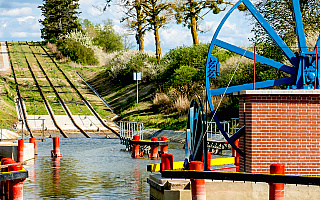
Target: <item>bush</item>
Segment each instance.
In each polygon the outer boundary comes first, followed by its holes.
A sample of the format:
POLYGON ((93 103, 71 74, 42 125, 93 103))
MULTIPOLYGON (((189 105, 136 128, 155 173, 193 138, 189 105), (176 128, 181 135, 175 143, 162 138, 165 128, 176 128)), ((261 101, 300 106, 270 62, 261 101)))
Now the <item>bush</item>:
POLYGON ((98 64, 98 60, 94 57, 94 51, 90 48, 88 48, 84 46, 79 42, 75 41, 71 39, 60 39, 58 42, 59 51, 65 56, 66 56, 72 60, 72 61, 83 64, 84 65, 93 65, 98 64))
POLYGON ((111 20, 107 20, 102 28, 98 26, 97 25, 98 28, 96 30, 98 33, 97 37, 93 38, 93 41, 95 45, 102 47, 105 52, 110 53, 116 51, 123 50, 123 48, 122 37, 117 33, 115 31, 112 24, 111 20))
POLYGON ((135 50, 129 50, 131 51, 126 51, 118 53, 106 63, 107 66, 111 66, 109 72, 111 77, 116 80, 120 83, 124 85, 128 84, 133 83, 133 72, 142 72, 142 82, 147 82, 153 80, 158 74, 161 70, 161 67, 155 64, 156 60, 154 55, 150 55, 146 52, 142 52, 135 50))
POLYGON ((188 113, 189 108, 190 104, 190 102, 186 96, 179 95, 174 104, 175 109, 177 110, 180 115, 184 115, 188 113))
POLYGON ((171 76, 171 86, 175 88, 183 95, 187 95, 187 96, 191 93, 191 89, 194 84, 194 82, 196 78, 198 70, 193 67, 189 66, 182 65, 177 69, 173 72, 175 73, 171 76))

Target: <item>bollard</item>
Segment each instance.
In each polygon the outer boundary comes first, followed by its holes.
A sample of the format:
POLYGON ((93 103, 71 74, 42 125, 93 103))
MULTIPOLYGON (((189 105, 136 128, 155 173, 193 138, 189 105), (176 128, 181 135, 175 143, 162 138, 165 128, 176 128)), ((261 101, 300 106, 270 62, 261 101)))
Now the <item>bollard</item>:
POLYGON ((35 138, 29 138, 29 143, 33 143, 35 148, 35 138))
MULTIPOLYGON (((133 144, 132 149, 132 158, 139 158, 140 154, 139 151, 139 145, 137 144, 133 144)), ((139 141, 139 137, 138 135, 134 135, 133 138, 132 142, 133 141, 139 141)))
MULTIPOLYGON (((232 148, 232 156, 235 157, 235 165, 238 166, 239 166, 239 154, 236 150, 232 148)), ((235 145, 236 146, 239 148, 239 139, 237 141, 236 139, 234 143, 235 145)))
POLYGON ((207 159, 208 167, 208 171, 212 170, 211 169, 211 152, 209 151, 207 151, 207 159))
MULTIPOLYGON (((284 200, 284 183, 269 183, 269 200, 284 200)), ((270 167, 270 174, 280 174, 284 175, 285 173, 285 169, 284 165, 280 164, 272 164, 270 167)))
POLYGON ((59 137, 54 137, 52 138, 53 142, 53 150, 51 152, 51 157, 62 157, 62 154, 60 152, 60 146, 59 137))
POLYGON ((161 164, 160 169, 161 171, 166 170, 173 170, 173 165, 174 157, 173 155, 168 153, 164 153, 163 155, 162 153, 161 160, 161 164))
MULTIPOLYGON (((156 145, 150 145, 151 148, 150 151, 149 157, 152 159, 157 159, 158 157, 158 146, 156 145)), ((152 139, 151 137, 151 141, 158 141, 158 138, 153 137, 152 139)))
MULTIPOLYGON (((206 200, 205 179, 191 179, 191 184, 192 200, 206 200)), ((203 171, 204 169, 204 163, 200 161, 191 161, 190 164, 190 170, 203 171)))
MULTIPOLYGON (((10 181, 9 182, 9 199, 12 200, 23 200, 23 183, 25 179, 14 179, 10 181)), ((9 172, 14 171, 18 171, 23 170, 23 169, 22 165, 19 164, 9 165, 8 170, 9 172)))
MULTIPOLYGON (((9 199, 9 181, 5 181, 1 182, 1 191, 4 197, 6 197, 3 199, 9 199)), ((1 160, 1 164, 4 165, 14 164, 16 163, 13 159, 9 158, 2 158, 1 160)), ((8 172, 8 168, 3 168, 2 167, 1 172, 8 172)))
MULTIPOLYGON (((167 149, 168 145, 167 144, 165 145, 160 145, 160 153, 159 151, 160 158, 162 154, 168 153, 167 149)), ((160 141, 167 141, 167 137, 163 136, 160 138, 160 141)))
POLYGON ((23 162, 23 155, 24 157, 23 153, 24 145, 24 140, 18 140, 18 147, 17 158, 17 162, 23 162))

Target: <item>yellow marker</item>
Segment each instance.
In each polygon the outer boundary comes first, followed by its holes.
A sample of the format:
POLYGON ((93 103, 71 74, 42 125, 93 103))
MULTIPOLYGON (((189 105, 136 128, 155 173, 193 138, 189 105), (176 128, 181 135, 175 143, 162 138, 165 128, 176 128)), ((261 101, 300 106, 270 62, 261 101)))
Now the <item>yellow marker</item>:
MULTIPOLYGON (((217 158, 211 159, 211 166, 219 165, 234 164, 235 162, 235 158, 233 157, 227 157, 225 158, 217 158)), ((160 164, 162 163, 157 163, 155 164, 151 164, 147 166, 147 170, 151 172, 161 171, 160 170, 160 164)), ((178 169, 183 169, 184 167, 184 161, 177 161, 173 163, 173 170, 178 169)))

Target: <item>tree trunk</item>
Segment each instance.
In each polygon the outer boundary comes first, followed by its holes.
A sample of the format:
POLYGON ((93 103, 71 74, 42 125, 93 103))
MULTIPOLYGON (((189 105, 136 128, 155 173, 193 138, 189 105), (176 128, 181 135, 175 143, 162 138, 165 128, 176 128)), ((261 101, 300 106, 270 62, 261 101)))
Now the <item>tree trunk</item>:
POLYGON ((142 17, 141 4, 140 6, 138 1, 137 4, 135 7, 137 15, 137 20, 138 24, 137 31, 137 35, 136 40, 139 47, 139 51, 144 51, 144 33, 142 23, 142 17))
MULTIPOLYGON (((191 22, 190 27, 191 25, 191 31, 193 42, 193 44, 198 44, 199 40, 198 42, 197 26, 197 24, 195 12, 195 8, 193 6, 191 9, 191 22)), ((190 0, 190 5, 193 5, 193 0, 190 0)))
POLYGON ((159 27, 154 27, 155 44, 156 46, 156 57, 158 61, 158 65, 160 63, 161 55, 161 50, 159 36, 159 27))
POLYGON ((191 21, 191 31, 193 42, 193 44, 198 44, 199 41, 198 40, 197 28, 197 24, 195 16, 192 16, 191 21))
POLYGON ((137 36, 137 42, 139 46, 139 51, 144 51, 144 34, 142 28, 143 30, 142 26, 143 25, 139 23, 137 33, 138 31, 137 36))

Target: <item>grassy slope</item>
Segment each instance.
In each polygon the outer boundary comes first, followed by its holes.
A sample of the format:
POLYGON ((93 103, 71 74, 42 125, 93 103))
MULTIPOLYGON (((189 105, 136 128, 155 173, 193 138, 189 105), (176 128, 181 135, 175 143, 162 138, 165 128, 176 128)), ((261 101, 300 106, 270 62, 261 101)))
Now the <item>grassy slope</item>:
MULTIPOLYGON (((152 106, 153 94, 154 96, 156 86, 151 83, 147 84, 139 84, 139 106, 137 110, 136 101, 136 84, 133 84, 125 86, 121 86, 117 83, 110 82, 105 68, 103 67, 92 66, 82 67, 70 65, 58 62, 60 66, 71 79, 76 86, 89 101, 99 114, 104 118, 110 119, 114 116, 108 109, 80 79, 75 72, 79 72, 99 93, 110 105, 114 110, 116 114, 120 116, 119 120, 139 121, 144 123, 145 128, 156 128, 163 129, 184 130, 186 122, 186 116, 182 117, 175 113, 166 114, 160 113, 152 106)), ((0 118, 17 118, 13 98, 16 94, 14 88, 13 78, 10 73, 1 77, 0 87, 5 88, 11 88, 2 92, 0 99, 0 118), (11 80, 9 85, 9 80, 11 80)))
POLYGON ((82 74, 99 93, 111 106, 120 117, 120 120, 138 121, 143 122, 146 128, 172 129, 173 130, 183 130, 186 125, 186 116, 180 116, 176 113, 165 114, 161 113, 156 109, 153 106, 152 102, 156 87, 153 83, 143 84, 139 84, 139 104, 137 109, 136 99, 137 91, 136 84, 133 84, 125 86, 121 86, 116 83, 110 82, 106 71, 103 67, 98 70, 94 72, 87 69, 86 70, 82 69, 82 74))

